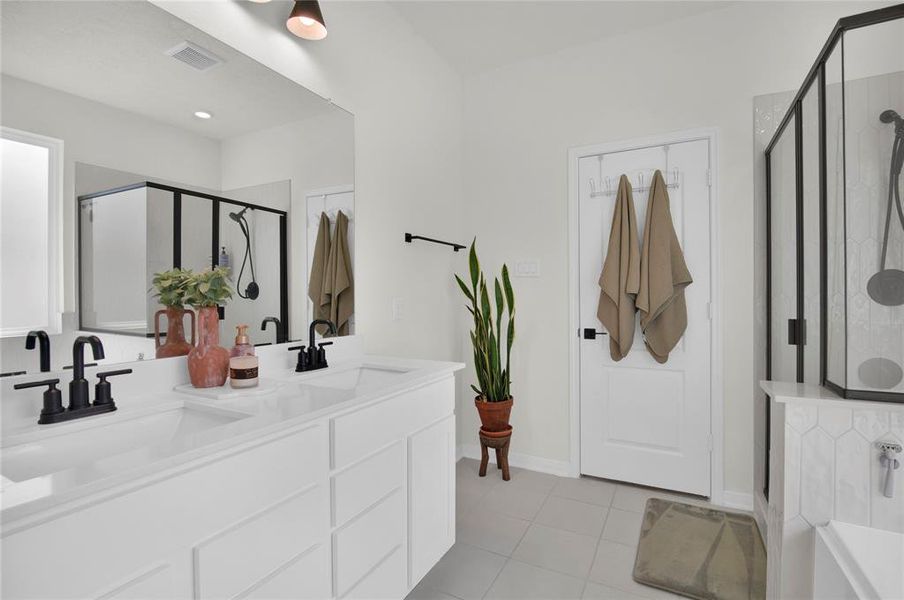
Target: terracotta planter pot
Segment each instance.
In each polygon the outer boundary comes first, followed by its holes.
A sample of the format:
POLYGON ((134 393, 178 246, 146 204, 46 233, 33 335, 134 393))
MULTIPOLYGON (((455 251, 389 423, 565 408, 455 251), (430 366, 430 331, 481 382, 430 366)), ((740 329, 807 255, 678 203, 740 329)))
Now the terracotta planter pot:
POLYGON ((166 307, 166 309, 157 311, 154 318, 155 330, 155 358, 163 358, 187 355, 195 344, 195 315, 193 311, 179 307, 166 307), (183 320, 185 313, 191 316, 191 344, 185 338, 183 320), (166 315, 167 327, 165 342, 161 345, 160 326, 160 318, 162 314, 166 315))
POLYGON ((487 402, 478 397, 475 402, 480 418, 483 430, 487 432, 500 432, 509 429, 509 420, 513 402, 512 398, 502 402, 487 402))
POLYGON ((197 320, 198 340, 197 345, 191 349, 188 355, 188 366, 191 384, 197 388, 203 388, 216 387, 224 385, 228 375, 229 351, 219 345, 219 321, 217 307, 199 307, 197 320))

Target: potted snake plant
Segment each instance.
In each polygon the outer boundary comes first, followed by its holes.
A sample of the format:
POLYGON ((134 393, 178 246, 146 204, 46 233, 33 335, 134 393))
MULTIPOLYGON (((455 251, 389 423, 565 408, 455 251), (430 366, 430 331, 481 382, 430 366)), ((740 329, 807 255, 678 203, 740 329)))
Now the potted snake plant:
POLYGON ((509 431, 509 421, 513 400, 511 389, 511 352, 515 336, 515 300, 507 266, 503 265, 500 278, 494 277, 493 296, 489 293, 487 280, 481 268, 477 254, 475 238, 470 247, 469 258, 469 285, 456 274, 455 279, 470 305, 465 305, 473 318, 473 328, 470 333, 474 363, 478 385, 470 385, 476 394, 475 402, 481 421, 483 431, 493 433, 509 431))

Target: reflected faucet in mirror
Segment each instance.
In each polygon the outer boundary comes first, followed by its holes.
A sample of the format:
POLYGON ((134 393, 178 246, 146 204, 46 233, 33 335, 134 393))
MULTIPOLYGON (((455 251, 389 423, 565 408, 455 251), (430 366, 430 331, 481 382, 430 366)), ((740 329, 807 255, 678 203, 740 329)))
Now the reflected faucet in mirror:
POLYGON ((49 336, 44 330, 33 330, 28 332, 26 339, 26 349, 31 350, 35 349, 35 341, 38 340, 40 372, 48 372, 51 370, 50 347, 49 336))
POLYGON ((281 322, 277 317, 270 316, 263 319, 261 323, 261 331, 266 331, 268 323, 274 323, 275 329, 275 343, 278 344, 285 343, 287 340, 281 322))

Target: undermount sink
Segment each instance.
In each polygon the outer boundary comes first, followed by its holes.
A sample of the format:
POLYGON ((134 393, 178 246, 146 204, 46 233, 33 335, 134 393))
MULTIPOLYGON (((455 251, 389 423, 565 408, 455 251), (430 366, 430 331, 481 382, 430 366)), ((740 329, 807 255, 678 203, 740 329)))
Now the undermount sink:
POLYGON ((3 448, 0 460, 0 473, 6 481, 19 482, 58 472, 97 460, 112 457, 143 448, 169 442, 178 442, 198 433, 228 424, 249 416, 241 413, 194 408, 189 406, 178 406, 159 412, 129 419, 112 420, 105 423, 3 448))
POLYGON ((394 383, 400 376, 406 374, 407 370, 368 366, 363 366, 317 376, 304 381, 304 384, 310 386, 343 390, 358 390, 372 388, 394 383))

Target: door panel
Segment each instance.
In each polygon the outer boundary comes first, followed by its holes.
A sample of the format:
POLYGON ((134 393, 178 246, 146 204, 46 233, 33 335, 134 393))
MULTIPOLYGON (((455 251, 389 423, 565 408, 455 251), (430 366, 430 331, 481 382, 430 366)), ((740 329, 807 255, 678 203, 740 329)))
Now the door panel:
POLYGON ((579 165, 580 196, 579 217, 580 328, 604 329, 596 316, 600 292, 598 281, 605 256, 616 195, 591 196, 590 178, 608 180, 616 190, 619 175, 625 173, 631 180, 641 241, 649 191, 639 191, 641 175, 645 186, 649 186, 654 170, 661 169, 668 183, 674 183, 677 171, 679 187, 668 189, 673 222, 694 282, 685 289, 688 312, 688 329, 665 364, 658 364, 649 354, 643 342, 638 316, 633 348, 623 360, 616 363, 610 357, 608 336, 580 341, 581 473, 708 496, 710 492, 710 393, 711 337, 710 333, 711 263, 709 193, 709 140, 696 140, 663 146, 650 147, 582 158, 579 165))

